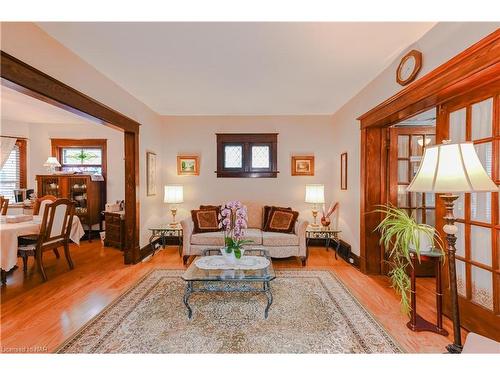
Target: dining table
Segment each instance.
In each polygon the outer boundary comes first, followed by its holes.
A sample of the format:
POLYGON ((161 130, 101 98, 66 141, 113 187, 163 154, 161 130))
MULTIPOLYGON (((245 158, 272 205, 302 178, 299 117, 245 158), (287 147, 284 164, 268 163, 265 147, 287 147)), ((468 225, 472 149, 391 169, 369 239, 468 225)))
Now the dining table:
MULTIPOLYGON (((18 257, 17 258, 18 246, 18 237, 28 235, 39 234, 42 220, 41 215, 33 215, 32 219, 28 221, 13 223, 7 223, 5 217, 6 216, 0 216, 0 270, 4 272, 8 272, 16 266, 18 257)), ((79 245, 81 239, 85 233, 82 225, 78 217, 76 214, 73 218, 70 236, 71 241, 79 245)))

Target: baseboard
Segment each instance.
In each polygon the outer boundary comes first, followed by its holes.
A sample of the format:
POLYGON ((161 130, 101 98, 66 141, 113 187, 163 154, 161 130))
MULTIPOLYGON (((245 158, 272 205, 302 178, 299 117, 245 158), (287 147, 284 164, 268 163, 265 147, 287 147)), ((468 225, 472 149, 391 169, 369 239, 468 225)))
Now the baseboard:
POLYGON ((350 264, 359 269, 360 265, 360 260, 359 256, 354 253, 350 252, 349 256, 347 260, 350 264))
POLYGON ((160 248, 161 246, 161 239, 157 238, 150 244, 148 244, 140 249, 140 261, 144 261, 146 259, 145 258, 149 257, 153 254, 155 250, 160 248))

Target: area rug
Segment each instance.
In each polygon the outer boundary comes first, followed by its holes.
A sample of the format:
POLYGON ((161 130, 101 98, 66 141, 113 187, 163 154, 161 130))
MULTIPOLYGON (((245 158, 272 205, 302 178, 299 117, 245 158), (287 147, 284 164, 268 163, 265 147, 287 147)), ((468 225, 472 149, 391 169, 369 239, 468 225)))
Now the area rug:
POLYGON ((399 345, 395 342, 331 272, 316 270, 276 270, 277 277, 271 284, 274 300, 267 319, 263 318, 267 299, 262 293, 194 293, 189 300, 193 309, 193 318, 189 321, 183 301, 185 282, 181 280, 182 270, 157 269, 152 271, 59 347, 58 353, 398 353, 402 351, 399 345))

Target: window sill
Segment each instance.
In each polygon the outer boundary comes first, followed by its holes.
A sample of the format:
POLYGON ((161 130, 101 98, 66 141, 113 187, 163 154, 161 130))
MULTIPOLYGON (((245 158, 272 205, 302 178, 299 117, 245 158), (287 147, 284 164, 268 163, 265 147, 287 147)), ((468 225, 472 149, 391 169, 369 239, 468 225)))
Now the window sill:
POLYGON ((244 172, 240 171, 236 172, 226 171, 215 171, 215 174, 216 172, 218 178, 276 178, 279 171, 253 172, 244 172))

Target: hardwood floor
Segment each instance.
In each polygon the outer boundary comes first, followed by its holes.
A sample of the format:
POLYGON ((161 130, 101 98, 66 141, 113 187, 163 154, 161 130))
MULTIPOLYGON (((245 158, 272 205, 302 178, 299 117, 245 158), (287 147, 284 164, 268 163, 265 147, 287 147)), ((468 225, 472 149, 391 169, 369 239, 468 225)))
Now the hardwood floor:
MULTIPOLYGON (((184 268, 176 246, 171 246, 161 251, 148 261, 134 265, 124 265, 121 251, 116 249, 102 247, 99 241, 85 242, 79 247, 72 245, 71 250, 76 269, 69 271, 63 256, 58 261, 52 253, 48 253, 44 261, 49 281, 43 284, 31 258, 29 264, 28 273, 24 275, 21 267, 7 277, 7 285, 1 288, 0 323, 0 344, 2 352, 52 352, 60 344, 150 270, 154 268, 184 268)), ((312 269, 327 269, 333 271, 375 318, 401 345, 406 351, 424 353, 443 352, 446 345, 451 342, 452 332, 451 321, 445 317, 444 325, 451 335, 447 337, 425 332, 415 333, 406 328, 407 318, 400 313, 398 299, 385 276, 367 276, 341 259, 335 260, 332 252, 319 247, 310 249, 310 257, 306 267, 312 269)), ((417 310, 423 317, 434 321, 435 316, 433 279, 419 279, 417 293, 419 306, 417 310)), ((301 268, 297 259, 274 260, 275 268, 301 268)))

